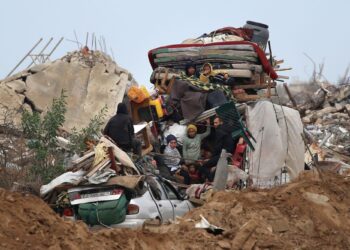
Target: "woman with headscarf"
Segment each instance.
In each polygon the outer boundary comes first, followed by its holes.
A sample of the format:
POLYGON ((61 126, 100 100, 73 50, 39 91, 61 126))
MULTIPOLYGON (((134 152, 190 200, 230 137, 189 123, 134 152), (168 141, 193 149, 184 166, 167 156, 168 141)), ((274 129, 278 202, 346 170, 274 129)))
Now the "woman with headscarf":
POLYGON ((123 103, 118 104, 117 112, 108 122, 102 134, 109 136, 116 143, 118 147, 125 151, 131 151, 132 148, 135 154, 141 156, 141 142, 135 138, 134 131, 133 123, 129 115, 127 110, 127 106, 123 103))
POLYGON ((196 68, 197 67, 193 64, 187 64, 185 68, 185 71, 186 77, 193 78, 198 78, 198 74, 196 68))
POLYGON ((166 164, 170 171, 172 175, 178 175, 182 177, 185 184, 190 184, 190 178, 186 168, 181 166, 182 160, 180 153, 177 148, 177 139, 174 135, 170 134, 166 138, 167 145, 164 151, 164 163, 166 164))

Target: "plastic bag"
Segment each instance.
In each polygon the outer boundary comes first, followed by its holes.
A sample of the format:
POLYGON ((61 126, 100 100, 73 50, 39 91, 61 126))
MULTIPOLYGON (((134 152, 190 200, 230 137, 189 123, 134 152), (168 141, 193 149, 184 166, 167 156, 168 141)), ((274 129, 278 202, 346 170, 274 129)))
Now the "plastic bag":
POLYGON ((139 88, 135 86, 131 86, 127 94, 130 100, 136 103, 142 103, 146 98, 144 92, 139 88))
POLYGON ((227 188, 231 188, 235 186, 235 184, 237 184, 239 180, 246 181, 248 177, 249 177, 247 173, 239 168, 236 167, 231 165, 231 166, 228 167, 228 173, 226 186, 227 188))

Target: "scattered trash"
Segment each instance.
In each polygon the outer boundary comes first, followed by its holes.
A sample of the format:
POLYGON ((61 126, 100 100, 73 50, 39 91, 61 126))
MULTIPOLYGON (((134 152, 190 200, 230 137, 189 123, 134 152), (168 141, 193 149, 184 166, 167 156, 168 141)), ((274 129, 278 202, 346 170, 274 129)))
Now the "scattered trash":
POLYGON ((205 229, 209 232, 214 234, 215 235, 222 234, 224 231, 225 230, 221 228, 211 224, 205 219, 203 215, 200 215, 201 219, 201 221, 195 224, 195 228, 200 228, 205 229))

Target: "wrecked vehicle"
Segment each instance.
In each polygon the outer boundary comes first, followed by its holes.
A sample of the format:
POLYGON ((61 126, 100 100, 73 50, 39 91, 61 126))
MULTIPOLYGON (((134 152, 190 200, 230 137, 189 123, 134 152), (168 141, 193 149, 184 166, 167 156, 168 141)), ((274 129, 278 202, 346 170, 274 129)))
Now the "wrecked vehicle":
POLYGON ((139 182, 142 187, 138 187, 138 192, 115 185, 81 186, 68 189, 67 193, 70 201, 70 207, 66 207, 63 213, 64 217, 74 220, 83 220, 87 225, 94 226, 122 227, 133 228, 142 226, 146 222, 155 222, 161 224, 173 220, 178 216, 182 216, 194 207, 193 205, 181 195, 171 183, 164 179, 154 176, 148 176, 144 182, 139 182))

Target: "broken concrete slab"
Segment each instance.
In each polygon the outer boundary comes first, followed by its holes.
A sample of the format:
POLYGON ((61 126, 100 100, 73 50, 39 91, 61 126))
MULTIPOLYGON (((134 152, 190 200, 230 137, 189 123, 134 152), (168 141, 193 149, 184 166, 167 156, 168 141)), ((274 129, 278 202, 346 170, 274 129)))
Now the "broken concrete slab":
MULTIPOLYGON (((80 51, 75 51, 57 60, 34 66, 28 70, 23 71, 5 79, 1 83, 16 94, 25 94, 12 99, 15 103, 18 99, 22 106, 24 97, 30 105, 23 107, 15 105, 16 108, 20 108, 28 110, 30 107, 40 112, 46 110, 51 104, 53 99, 59 97, 62 90, 65 91, 67 106, 66 121, 63 128, 69 132, 73 127, 79 129, 87 126, 89 122, 103 107, 107 106, 108 110, 105 118, 105 122, 115 113, 118 103, 122 101, 129 86, 137 83, 130 73, 126 70, 120 67, 107 55, 102 52, 96 51, 91 51, 87 54, 84 54, 80 51)), ((1 98, 0 103, 8 106, 8 99, 1 98)), ((1 89, 3 95, 8 96, 7 92, 1 89)))
POLYGON ((105 73, 105 66, 100 63, 95 65, 90 74, 89 82, 87 86, 86 92, 86 96, 85 101, 83 105, 83 109, 87 114, 92 113, 96 113, 96 109, 98 112, 106 106, 108 109, 107 116, 110 117, 114 115, 116 110, 116 104, 122 101, 125 93, 125 89, 126 83, 119 75, 112 73, 105 73), (122 82, 119 84, 120 80, 122 82))
POLYGON ((17 94, 15 91, 4 84, 0 84, 0 101, 1 99, 0 108, 0 119, 1 123, 13 122, 16 127, 18 127, 21 123, 21 117, 18 115, 21 109, 25 97, 22 95, 17 94))
POLYGON ((51 65, 51 62, 45 62, 47 63, 39 64, 38 64, 30 68, 28 71, 34 74, 35 73, 42 71, 51 65))
POLYGON ((12 89, 17 93, 23 94, 26 90, 26 86, 25 82, 20 79, 15 80, 10 82, 5 83, 8 87, 12 89))

